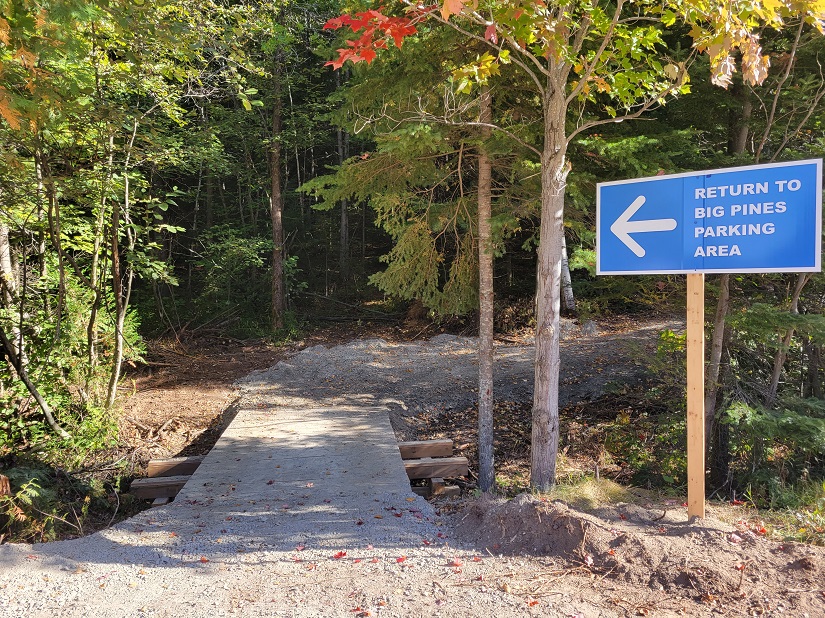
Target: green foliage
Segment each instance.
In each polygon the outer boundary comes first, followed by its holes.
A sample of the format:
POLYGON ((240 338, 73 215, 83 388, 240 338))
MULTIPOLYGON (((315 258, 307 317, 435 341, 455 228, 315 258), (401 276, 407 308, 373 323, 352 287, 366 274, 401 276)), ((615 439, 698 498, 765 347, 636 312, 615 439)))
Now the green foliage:
POLYGON ((644 413, 635 416, 620 413, 615 421, 605 426, 605 448, 610 454, 613 462, 629 468, 632 472, 631 482, 646 486, 665 486, 678 487, 686 484, 686 424, 684 414, 671 412, 652 415, 644 413))
POLYGON ((825 342, 825 316, 811 313, 801 314, 794 314, 780 307, 772 306, 765 303, 755 303, 746 309, 734 315, 730 322, 731 326, 741 333, 742 337, 773 350, 778 349, 782 344, 782 338, 790 329, 802 336, 809 338, 811 342, 821 345, 825 342))
POLYGON ((134 514, 137 505, 130 495, 117 495, 121 490, 119 476, 115 475, 106 481, 70 474, 57 467, 46 466, 34 460, 22 459, 17 465, 0 470, 10 481, 11 495, 0 496, 0 539, 21 542, 33 543, 83 535, 107 525, 116 518, 134 514))
POLYGON ((199 236, 199 252, 201 257, 194 264, 199 269, 203 282, 199 303, 223 306, 237 303, 236 294, 242 292, 248 299, 252 294, 248 282, 257 280, 253 275, 255 270, 264 268, 269 254, 272 250, 272 239, 254 235, 248 231, 226 224, 211 227, 199 236))
POLYGON ((802 411, 783 406, 778 409, 768 409, 735 401, 724 413, 722 422, 730 427, 732 463, 738 484, 750 486, 753 502, 771 508, 785 508, 798 506, 796 486, 806 483, 809 478, 825 476, 825 463, 822 459, 822 454, 825 450, 825 416, 821 401, 814 401, 802 411))

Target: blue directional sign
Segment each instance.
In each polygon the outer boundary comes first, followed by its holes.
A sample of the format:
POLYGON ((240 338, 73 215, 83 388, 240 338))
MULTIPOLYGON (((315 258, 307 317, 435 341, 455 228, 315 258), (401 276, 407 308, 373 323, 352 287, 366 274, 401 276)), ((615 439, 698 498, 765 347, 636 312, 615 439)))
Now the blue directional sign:
POLYGON ((800 272, 821 270, 822 159, 695 172, 604 183, 597 186, 597 274, 651 274, 717 272, 800 272))

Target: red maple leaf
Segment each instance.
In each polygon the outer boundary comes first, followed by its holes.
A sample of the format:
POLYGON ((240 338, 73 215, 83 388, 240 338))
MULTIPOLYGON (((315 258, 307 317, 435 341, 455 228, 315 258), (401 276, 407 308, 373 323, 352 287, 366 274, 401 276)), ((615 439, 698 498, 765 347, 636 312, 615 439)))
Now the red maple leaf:
POLYGON ((493 44, 497 44, 498 40, 497 35, 495 24, 491 24, 486 28, 484 37, 485 39, 492 42, 493 44))

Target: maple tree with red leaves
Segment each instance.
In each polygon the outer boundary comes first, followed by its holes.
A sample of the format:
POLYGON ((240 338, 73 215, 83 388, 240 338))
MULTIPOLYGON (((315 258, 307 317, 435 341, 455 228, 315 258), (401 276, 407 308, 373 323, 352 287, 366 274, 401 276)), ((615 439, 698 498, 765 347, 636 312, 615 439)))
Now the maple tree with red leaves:
POLYGON ((377 55, 376 50, 387 48, 388 40, 392 40, 397 47, 401 47, 405 37, 416 34, 417 30, 412 19, 405 17, 389 17, 377 10, 369 10, 353 15, 344 15, 328 20, 323 27, 326 31, 349 27, 355 34, 363 30, 360 38, 353 40, 347 40, 348 47, 338 49, 338 58, 324 64, 337 70, 341 68, 346 61, 356 63, 364 61, 369 65, 377 55))

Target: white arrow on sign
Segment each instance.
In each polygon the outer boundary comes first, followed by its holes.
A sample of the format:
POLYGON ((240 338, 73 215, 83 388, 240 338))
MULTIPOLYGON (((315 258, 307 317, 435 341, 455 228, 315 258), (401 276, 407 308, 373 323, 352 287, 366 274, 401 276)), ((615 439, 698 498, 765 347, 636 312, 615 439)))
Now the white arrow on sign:
POLYGON ((629 235, 633 233, 646 232, 671 231, 677 227, 677 221, 674 219, 659 219, 639 221, 629 221, 630 218, 639 210, 646 200, 644 196, 640 195, 631 204, 611 226, 610 229, 622 243, 623 243, 638 257, 644 257, 646 251, 629 235))

